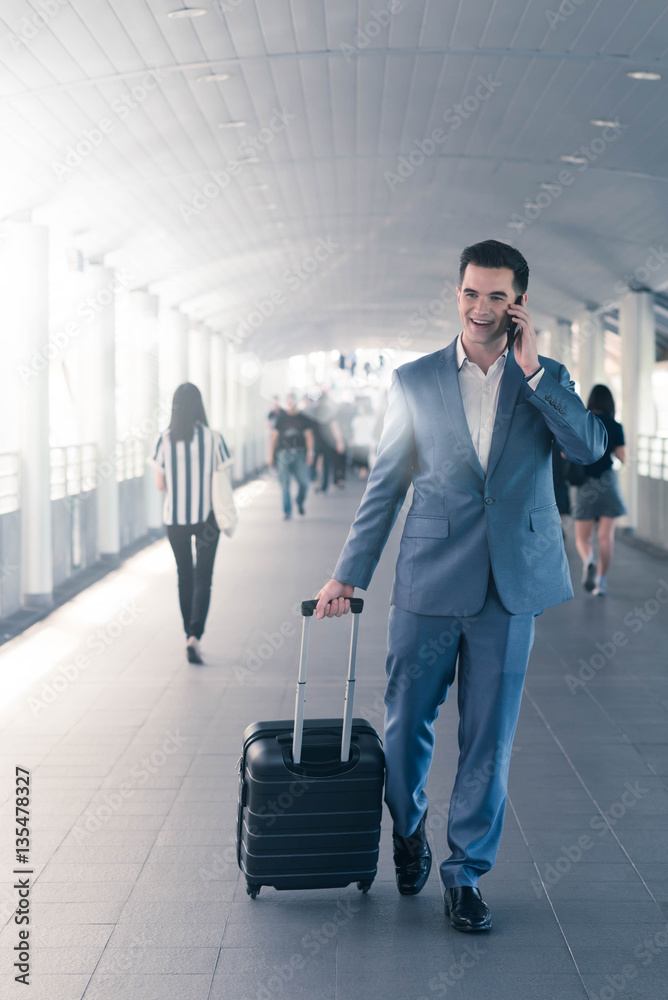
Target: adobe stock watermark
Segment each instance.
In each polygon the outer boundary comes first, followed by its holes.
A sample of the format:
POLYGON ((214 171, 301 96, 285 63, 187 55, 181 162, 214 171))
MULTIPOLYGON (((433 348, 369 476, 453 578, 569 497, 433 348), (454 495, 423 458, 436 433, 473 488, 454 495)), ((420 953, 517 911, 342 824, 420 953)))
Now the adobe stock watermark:
POLYGON ((274 287, 265 298, 254 301, 252 310, 238 323, 235 333, 227 336, 234 343, 243 343, 250 335, 258 330, 275 312, 277 308, 285 304, 287 297, 286 289, 293 293, 299 291, 334 253, 340 249, 340 244, 334 242, 329 236, 326 238, 320 237, 312 251, 298 263, 285 270, 280 277, 281 284, 274 287))
POLYGON ((380 9, 371 11, 369 17, 365 23, 357 29, 353 37, 353 43, 341 42, 339 46, 344 55, 346 62, 350 64, 359 53, 369 47, 371 41, 379 35, 382 30, 391 24, 393 16, 409 7, 413 0, 391 0, 388 4, 380 9))
POLYGON ((115 132, 119 121, 124 121, 153 92, 158 88, 167 75, 158 69, 151 69, 143 76, 140 82, 133 85, 129 91, 124 91, 121 96, 111 101, 109 107, 114 117, 104 117, 99 119, 93 128, 86 130, 74 143, 67 147, 62 160, 53 160, 50 166, 60 183, 66 180, 103 144, 107 136, 115 132))
POLYGON ((31 347, 29 360, 17 366, 18 372, 24 384, 44 370, 48 364, 69 346, 72 340, 80 336, 85 326, 108 307, 121 290, 128 289, 134 280, 134 276, 125 268, 121 268, 106 285, 81 300, 76 307, 75 313, 81 322, 74 319, 67 322, 62 329, 49 336, 47 341, 41 348, 31 347))
MULTIPOLYGON (((579 690, 585 688, 589 681, 596 676, 599 671, 614 659, 619 649, 627 645, 629 641, 629 634, 621 629, 614 632, 609 640, 595 643, 596 651, 586 660, 581 657, 578 662, 580 666, 577 675, 568 673, 564 677, 564 681, 573 695, 579 690)), ((668 583, 659 578, 659 586, 654 596, 625 614, 623 621, 631 633, 637 634, 656 616, 662 607, 668 604, 668 583)))
POLYGON ((239 145, 236 158, 229 160, 222 170, 210 173, 210 179, 193 193, 188 202, 180 203, 179 210, 182 218, 185 222, 189 222, 207 208, 228 186, 233 177, 238 177, 244 164, 242 157, 260 152, 274 141, 275 137, 284 131, 298 116, 275 108, 267 125, 260 129, 254 137, 244 139, 239 145))
POLYGON ((651 790, 641 786, 639 779, 632 783, 628 781, 624 783, 624 791, 618 800, 612 803, 607 810, 594 814, 589 821, 588 827, 599 835, 595 840, 589 833, 580 834, 575 843, 560 846, 561 853, 554 861, 544 865, 541 873, 542 881, 533 877, 531 885, 538 899, 543 898, 543 883, 549 887, 555 885, 601 841, 611 830, 642 797, 651 790))
MULTIPOLYGON (((631 962, 625 964, 618 972, 605 975, 606 983, 598 992, 589 991, 590 1000, 612 1000, 626 989, 637 976, 640 970, 635 963, 631 962)), ((652 964, 655 958, 663 953, 668 946, 668 922, 664 927, 657 931, 650 937, 645 937, 633 950, 634 957, 638 959, 641 966, 646 967, 652 964)))
MULTIPOLYGON (((431 996, 445 997, 453 988, 459 997, 458 983, 463 979, 467 971, 475 967, 479 960, 488 953, 488 949, 484 943, 475 940, 464 945, 459 956, 448 968, 429 980, 428 987, 431 996)), ((423 995, 416 1000, 431 1000, 427 996, 423 995)))
POLYGON ((112 818, 127 800, 131 799, 137 789, 143 787, 152 775, 156 774, 172 755, 176 753, 190 738, 181 735, 177 729, 176 733, 168 731, 159 748, 155 749, 141 757, 130 770, 129 777, 135 780, 133 785, 128 782, 121 782, 117 789, 102 790, 99 794, 102 801, 86 810, 82 818, 70 831, 79 846, 82 843, 112 818))
POLYGON ((576 11, 580 7, 589 0, 562 0, 556 11, 549 9, 544 12, 551 31, 554 31, 558 25, 568 20, 576 11))
POLYGON ((69 663, 60 665, 54 677, 42 684, 39 697, 29 696, 27 703, 35 717, 59 698, 61 694, 75 682, 82 671, 87 669, 96 657, 105 652, 128 627, 133 624, 143 612, 143 608, 137 608, 135 601, 125 601, 120 606, 120 611, 113 619, 97 629, 87 637, 85 645, 88 652, 77 653, 69 663))
POLYGON ((555 181, 545 183, 533 202, 525 202, 523 214, 512 213, 508 225, 523 230, 540 218, 545 210, 561 197, 567 187, 571 186, 576 179, 577 174, 586 171, 622 134, 629 126, 621 123, 614 126, 606 126, 601 133, 587 144, 582 145, 570 155, 581 162, 577 164, 577 172, 567 168, 561 169, 555 181))
POLYGON ((67 0, 41 0, 36 5, 36 9, 28 15, 23 17, 18 27, 13 32, 9 32, 8 37, 15 52, 20 52, 22 47, 30 44, 40 32, 42 28, 51 22, 61 9, 69 5, 67 0))
POLYGON ((435 128, 422 140, 415 140, 412 150, 406 155, 402 155, 398 158, 396 172, 386 170, 383 176, 391 192, 399 184, 403 184, 446 141, 450 133, 455 131, 478 110, 501 85, 501 81, 495 81, 491 75, 487 77, 478 76, 479 82, 473 93, 468 95, 463 102, 454 104, 443 113, 442 119, 448 129, 435 128))

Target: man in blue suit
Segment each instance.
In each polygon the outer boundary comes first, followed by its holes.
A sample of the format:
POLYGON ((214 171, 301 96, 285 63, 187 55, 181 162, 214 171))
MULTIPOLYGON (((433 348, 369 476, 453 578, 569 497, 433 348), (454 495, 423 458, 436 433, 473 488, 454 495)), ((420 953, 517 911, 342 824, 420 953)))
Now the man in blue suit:
POLYGON ((389 405, 375 466, 333 576, 318 594, 317 618, 346 614, 355 586, 366 590, 410 485, 414 488, 396 567, 389 620, 385 733, 386 799, 394 821, 393 842, 398 890, 405 895, 420 892, 428 877, 432 860, 425 829, 428 799, 424 792, 434 750, 434 721, 458 670, 459 762, 448 818, 448 842, 452 853, 440 867, 450 925, 463 931, 489 931, 492 917, 478 890, 479 878, 493 866, 502 834, 510 757, 537 614, 573 596, 553 486, 552 439, 570 460, 585 465, 599 460, 606 448, 606 431, 597 417, 585 408, 564 365, 537 354, 536 335, 526 304, 529 268, 521 252, 498 241, 486 240, 462 251, 457 299, 463 331, 448 347, 398 368, 393 374, 389 405), (513 348, 507 350, 511 326, 518 331, 513 348))

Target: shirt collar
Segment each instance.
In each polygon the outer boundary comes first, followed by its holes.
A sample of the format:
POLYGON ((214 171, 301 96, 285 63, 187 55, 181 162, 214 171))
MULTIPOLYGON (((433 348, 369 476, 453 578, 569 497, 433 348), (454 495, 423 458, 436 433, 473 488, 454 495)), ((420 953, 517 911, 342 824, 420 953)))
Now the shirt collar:
MULTIPOLYGON (((473 364, 468 361, 462 342, 463 331, 457 336, 456 346, 457 370, 460 371, 464 362, 466 361, 470 364, 473 364)), ((499 356, 504 358, 504 365, 508 355, 508 348, 499 356)), ((495 360, 494 364, 496 364, 495 360)))

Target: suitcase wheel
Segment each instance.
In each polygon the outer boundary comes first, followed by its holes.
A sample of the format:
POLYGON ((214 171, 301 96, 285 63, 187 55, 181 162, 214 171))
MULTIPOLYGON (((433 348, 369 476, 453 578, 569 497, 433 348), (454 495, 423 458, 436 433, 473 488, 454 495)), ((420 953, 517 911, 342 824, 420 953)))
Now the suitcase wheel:
POLYGON ((246 889, 248 895, 253 899, 255 899, 259 893, 261 889, 261 885, 253 883, 248 883, 246 889))
POLYGON ((357 881, 357 888, 365 894, 367 894, 373 882, 367 881, 357 881))

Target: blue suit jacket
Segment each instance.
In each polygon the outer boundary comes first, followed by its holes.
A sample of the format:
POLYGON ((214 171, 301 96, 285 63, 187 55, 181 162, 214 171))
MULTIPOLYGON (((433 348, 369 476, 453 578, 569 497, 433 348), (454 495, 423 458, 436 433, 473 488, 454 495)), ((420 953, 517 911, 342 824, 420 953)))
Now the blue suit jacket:
POLYGON ((477 614, 485 601, 490 563, 502 603, 511 614, 534 613, 573 597, 573 593, 553 488, 552 445, 553 436, 568 459, 581 464, 591 464, 603 456, 608 438, 603 424, 583 404, 565 367, 552 359, 539 357, 545 370, 535 393, 527 384, 511 350, 502 377, 487 473, 483 473, 469 432, 459 386, 455 340, 446 348, 398 368, 393 374, 390 399, 376 461, 363 498, 332 577, 366 590, 411 482, 414 488, 413 501, 405 521, 391 602, 402 609, 423 615, 464 616, 477 614))

